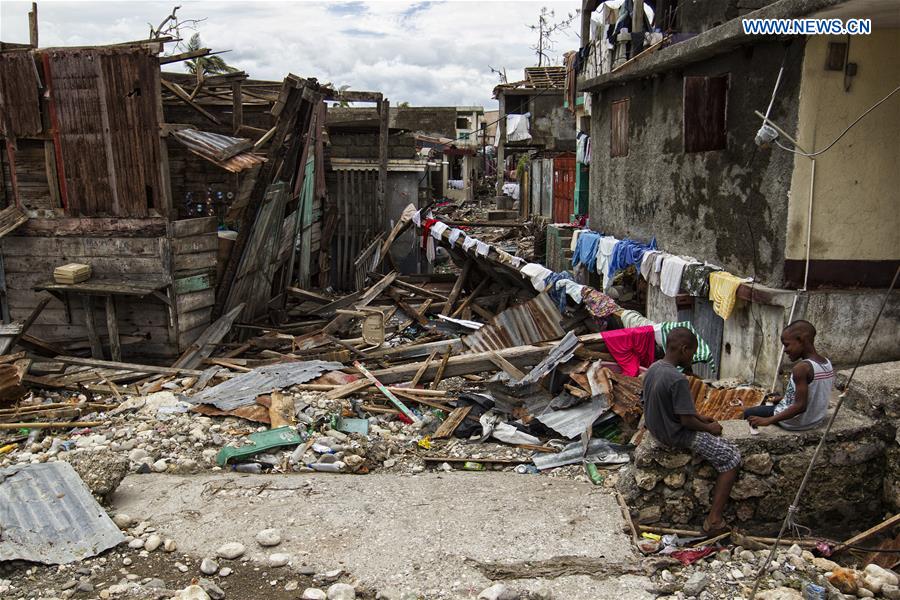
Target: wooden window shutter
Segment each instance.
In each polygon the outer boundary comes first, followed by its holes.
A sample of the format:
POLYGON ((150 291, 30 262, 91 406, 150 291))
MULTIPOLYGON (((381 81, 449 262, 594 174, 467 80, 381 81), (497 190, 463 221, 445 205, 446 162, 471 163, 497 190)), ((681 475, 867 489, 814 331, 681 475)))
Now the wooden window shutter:
POLYGON ((728 75, 713 77, 685 77, 683 101, 684 109, 683 119, 684 123, 684 152, 699 152, 726 149, 726 128, 728 75))
POLYGON ((610 157, 623 157, 628 155, 628 141, 629 109, 630 99, 624 99, 611 103, 611 129, 610 152, 610 157))

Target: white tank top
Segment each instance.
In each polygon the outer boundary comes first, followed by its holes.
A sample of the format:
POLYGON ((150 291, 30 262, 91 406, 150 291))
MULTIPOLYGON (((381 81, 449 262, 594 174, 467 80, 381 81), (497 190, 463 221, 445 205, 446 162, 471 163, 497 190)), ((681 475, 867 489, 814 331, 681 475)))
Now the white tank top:
MULTIPOLYGON (((834 373, 832 365, 827 358, 823 365, 810 359, 804 359, 812 366, 814 376, 808 387, 807 406, 804 412, 789 419, 778 422, 778 425, 790 430, 802 430, 811 429, 819 425, 825 418, 834 383, 834 373)), ((783 398, 776 406, 774 414, 779 414, 794 403, 796 394, 796 389, 792 374, 787 389, 783 398)))

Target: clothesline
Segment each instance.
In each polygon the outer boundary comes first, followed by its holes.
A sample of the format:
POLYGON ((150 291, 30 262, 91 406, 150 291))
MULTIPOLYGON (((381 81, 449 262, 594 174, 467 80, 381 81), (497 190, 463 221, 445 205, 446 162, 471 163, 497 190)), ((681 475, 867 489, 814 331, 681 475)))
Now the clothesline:
POLYGON ((620 240, 612 236, 606 236, 588 229, 574 231, 570 248, 573 252, 572 268, 581 268, 600 274, 603 278, 603 289, 608 291, 616 274, 629 266, 634 266, 649 284, 659 287, 661 292, 672 298, 682 293, 698 297, 708 297, 713 303, 714 311, 725 320, 729 318, 735 305, 737 291, 741 284, 753 281, 749 278, 740 278, 719 267, 688 256, 681 256, 658 250, 655 238, 647 244, 628 239, 620 240))
MULTIPOLYGON (((484 242, 457 228, 452 228, 434 217, 430 209, 425 216, 409 207, 402 218, 408 218, 417 226, 423 228, 423 243, 430 262, 434 259, 433 242, 444 239, 444 233, 448 231, 447 242, 452 246, 456 246, 462 238, 462 249, 468 253, 473 251, 477 257, 487 258, 493 251, 498 261, 516 270, 531 283, 532 288, 539 293, 546 291, 563 313, 570 298, 577 305, 583 305, 591 316, 602 321, 615 314, 621 319, 625 329, 615 331, 651 327, 653 334, 653 342, 664 348, 668 332, 675 327, 686 327, 694 331, 699 343, 693 361, 709 363, 711 369, 715 368, 711 350, 689 322, 653 322, 636 311, 622 309, 610 296, 588 285, 579 284, 568 271, 557 273, 538 263, 531 263, 484 242)), ((627 240, 628 244, 615 253, 616 259, 609 261, 614 265, 633 264, 639 255, 639 247, 649 248, 650 246, 627 240)), ((630 357, 631 349, 619 353, 620 348, 628 348, 628 344, 612 342, 614 349, 607 346, 627 374, 637 375, 633 370, 634 361, 630 357)), ((646 335, 647 330, 643 329, 640 335, 626 334, 631 343, 640 345, 642 350, 636 353, 639 366, 647 366, 646 335)))

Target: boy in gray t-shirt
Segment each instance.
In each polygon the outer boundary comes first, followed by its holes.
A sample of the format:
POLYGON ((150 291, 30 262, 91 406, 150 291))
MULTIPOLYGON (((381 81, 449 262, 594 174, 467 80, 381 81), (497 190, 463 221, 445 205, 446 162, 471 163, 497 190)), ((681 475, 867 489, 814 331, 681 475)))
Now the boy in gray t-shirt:
POLYGON ((702 527, 705 534, 712 535, 728 530, 723 517, 724 508, 736 478, 741 459, 738 449, 730 442, 721 439, 722 426, 711 418, 697 415, 687 379, 676 367, 689 370, 698 344, 696 336, 687 328, 675 328, 667 335, 665 356, 650 367, 644 375, 643 398, 645 425, 652 435, 665 446, 676 448, 688 448, 709 462, 718 472, 709 514, 702 527))

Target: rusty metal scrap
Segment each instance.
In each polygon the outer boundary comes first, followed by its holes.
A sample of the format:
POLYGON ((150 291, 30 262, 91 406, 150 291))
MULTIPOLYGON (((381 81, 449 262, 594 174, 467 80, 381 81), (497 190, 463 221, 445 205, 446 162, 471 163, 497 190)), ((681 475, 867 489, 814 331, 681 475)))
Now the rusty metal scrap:
POLYGON ((239 138, 193 129, 183 129, 172 132, 171 135, 195 154, 231 172, 239 172, 263 163, 265 159, 248 151, 253 145, 250 139, 239 138))
POLYGON ((540 294, 533 299, 503 311, 494 318, 492 322, 472 334, 462 338, 463 343, 473 352, 482 352, 532 344, 562 338, 566 332, 559 326, 560 315, 547 294, 540 294))
POLYGON ((694 399, 697 412, 702 415, 718 420, 734 420, 742 418, 744 409, 756 406, 762 403, 765 393, 762 389, 748 387, 726 388, 718 388, 712 387, 695 377, 689 378, 691 386, 691 392, 694 399))

